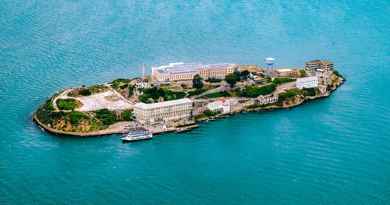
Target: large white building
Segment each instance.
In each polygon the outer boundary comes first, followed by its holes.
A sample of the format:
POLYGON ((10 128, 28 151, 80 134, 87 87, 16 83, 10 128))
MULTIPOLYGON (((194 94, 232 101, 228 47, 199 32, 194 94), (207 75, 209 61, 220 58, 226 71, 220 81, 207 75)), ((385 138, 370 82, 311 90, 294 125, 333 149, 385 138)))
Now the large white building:
POLYGON ((313 76, 309 77, 297 78, 296 83, 296 87, 300 89, 307 88, 311 88, 318 87, 318 77, 316 76, 313 76))
POLYGON ((147 125, 158 123, 162 123, 169 124, 173 122, 189 120, 192 116, 193 104, 192 100, 187 98, 183 98, 183 99, 168 101, 156 103, 149 104, 143 103, 137 103, 134 107, 134 111, 136 119, 139 123, 147 125))
POLYGON ((170 63, 170 64, 157 67, 152 67, 152 79, 156 81, 162 82, 177 81, 181 81, 192 80, 195 75, 198 74, 204 79, 214 78, 219 79, 223 79, 227 75, 234 72, 238 67, 236 64, 229 64, 225 63, 219 64, 210 64, 206 65, 193 63, 170 63))

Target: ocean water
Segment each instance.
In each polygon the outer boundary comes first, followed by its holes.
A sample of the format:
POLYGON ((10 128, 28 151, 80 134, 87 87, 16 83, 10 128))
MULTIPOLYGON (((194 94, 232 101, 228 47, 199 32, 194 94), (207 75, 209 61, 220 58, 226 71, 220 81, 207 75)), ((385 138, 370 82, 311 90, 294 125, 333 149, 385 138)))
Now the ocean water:
POLYGON ((390 204, 390 95, 389 91, 390 73, 390 2, 386 0, 331 1, 309 0, 281 1, 277 0, 239 1, 226 0, 162 1, 153 0, 137 1, 124 0, 110 1, 73 0, 41 1, 19 1, 3 0, 0 7, 0 204, 276 204, 390 204), (329 98, 312 102, 293 109, 270 112, 243 114, 201 125, 199 129, 184 134, 167 134, 146 142, 122 144, 117 135, 85 139, 54 136, 43 132, 31 122, 31 114, 45 99, 56 91, 67 87, 104 82, 120 77, 138 76, 142 64, 149 66, 181 61, 210 63, 227 62, 247 64, 261 64, 267 55, 277 58, 277 66, 302 66, 305 61, 318 58, 334 60, 337 68, 349 80, 329 98))

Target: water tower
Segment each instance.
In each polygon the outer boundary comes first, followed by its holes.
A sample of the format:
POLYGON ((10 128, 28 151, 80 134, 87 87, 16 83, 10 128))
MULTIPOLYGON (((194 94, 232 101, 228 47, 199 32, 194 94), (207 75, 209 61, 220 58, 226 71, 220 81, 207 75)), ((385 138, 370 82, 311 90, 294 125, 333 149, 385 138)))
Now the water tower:
POLYGON ((268 58, 265 58, 266 72, 267 75, 270 76, 271 76, 272 73, 275 60, 275 58, 270 57, 266 57, 268 58))

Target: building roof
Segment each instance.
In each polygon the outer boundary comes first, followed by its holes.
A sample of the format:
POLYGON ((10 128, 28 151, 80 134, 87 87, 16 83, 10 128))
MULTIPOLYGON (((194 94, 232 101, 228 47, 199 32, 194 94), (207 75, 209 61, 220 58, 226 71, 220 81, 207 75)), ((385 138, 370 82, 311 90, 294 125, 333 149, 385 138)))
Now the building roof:
POLYGON ((284 72, 290 72, 294 71, 291 69, 286 68, 282 69, 277 69, 276 71, 281 73, 284 72))
POLYGON ((322 64, 327 65, 333 64, 334 63, 328 60, 324 60, 323 59, 322 64))
POLYGON ((321 60, 315 59, 317 60, 314 60, 306 62, 306 64, 332 64, 334 63, 328 60, 321 60))
POLYGON ((232 66, 236 65, 234 64, 224 63, 212 64, 208 64, 204 65, 199 63, 187 63, 179 62, 177 63, 170 63, 170 64, 157 67, 153 67, 152 69, 156 69, 159 72, 163 73, 167 72, 172 73, 183 73, 194 72, 198 71, 202 69, 223 69, 232 66))
POLYGON ((204 69, 224 69, 230 67, 236 66, 235 64, 225 63, 219 63, 217 64, 208 64, 203 66, 204 69))
POLYGON ((163 107, 166 107, 174 105, 178 105, 188 103, 192 103, 192 100, 188 98, 184 98, 182 99, 174 100, 161 102, 157 103, 145 104, 147 103, 138 103, 134 105, 135 108, 144 109, 151 109, 163 107))
POLYGON ((321 63, 321 60, 315 59, 317 60, 312 60, 305 63, 308 64, 313 64, 313 63, 317 64, 321 63))
POLYGON ((316 76, 311 76, 309 77, 297 78, 296 83, 301 83, 308 82, 316 80, 318 80, 318 77, 316 76))

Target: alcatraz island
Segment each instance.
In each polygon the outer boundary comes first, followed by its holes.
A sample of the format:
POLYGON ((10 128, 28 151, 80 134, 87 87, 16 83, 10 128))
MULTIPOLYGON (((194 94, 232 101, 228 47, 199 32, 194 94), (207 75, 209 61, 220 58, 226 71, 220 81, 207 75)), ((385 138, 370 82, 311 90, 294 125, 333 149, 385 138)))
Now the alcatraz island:
POLYGON ((152 67, 150 76, 143 73, 143 77, 116 79, 109 83, 75 88, 69 88, 56 93, 40 106, 33 115, 33 119, 42 129, 55 134, 78 136, 95 136, 111 134, 125 133, 135 130, 142 129, 154 134, 169 132, 181 132, 196 128, 198 122, 211 120, 242 112, 260 111, 294 107, 311 100, 328 96, 344 82, 344 77, 336 71, 332 62, 325 60, 314 60, 305 63, 303 68, 273 68, 273 58, 267 58, 265 68, 257 65, 219 64, 175 63, 157 67, 152 67))

